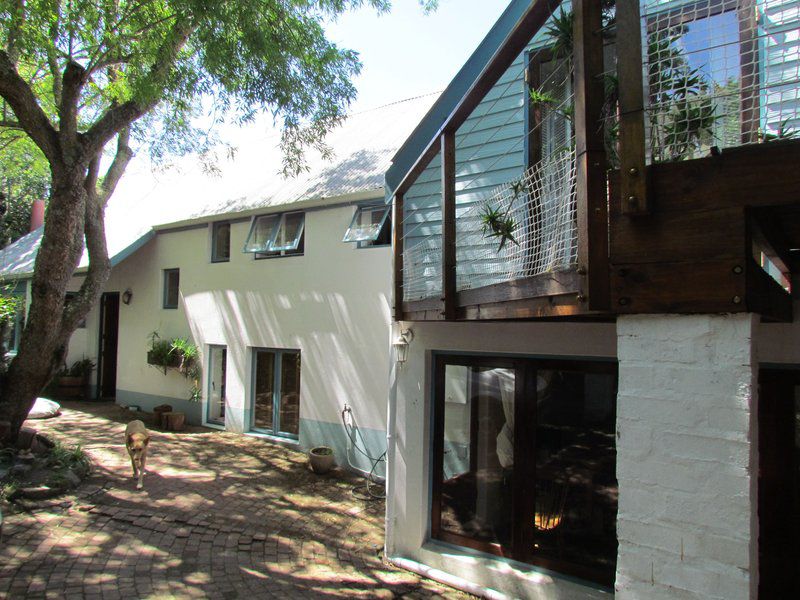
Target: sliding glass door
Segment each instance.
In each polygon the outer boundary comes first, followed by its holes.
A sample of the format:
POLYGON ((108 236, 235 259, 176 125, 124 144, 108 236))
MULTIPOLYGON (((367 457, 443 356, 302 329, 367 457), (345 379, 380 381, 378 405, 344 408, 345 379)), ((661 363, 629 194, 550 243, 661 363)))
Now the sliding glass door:
POLYGON ((440 540, 489 552, 609 585, 613 583, 616 558, 617 483, 615 476, 616 363, 459 356, 437 356, 435 365, 433 497, 431 511, 432 536, 440 540))
POLYGON ((293 438, 297 438, 299 434, 300 382, 300 352, 296 350, 255 349, 253 355, 252 416, 251 428, 255 431, 293 438))

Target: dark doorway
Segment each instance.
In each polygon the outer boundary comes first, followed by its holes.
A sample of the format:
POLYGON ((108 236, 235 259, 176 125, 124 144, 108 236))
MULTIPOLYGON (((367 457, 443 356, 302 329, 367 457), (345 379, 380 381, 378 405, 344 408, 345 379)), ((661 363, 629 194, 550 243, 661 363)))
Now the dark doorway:
POLYGON ((800 564, 800 371, 764 369, 760 372, 759 423, 759 599, 764 600, 800 597, 797 569, 800 564))
POLYGON ((102 295, 100 305, 100 318, 99 339, 97 400, 115 400, 116 392, 117 358, 119 323, 119 304, 120 296, 118 292, 109 292, 102 295))

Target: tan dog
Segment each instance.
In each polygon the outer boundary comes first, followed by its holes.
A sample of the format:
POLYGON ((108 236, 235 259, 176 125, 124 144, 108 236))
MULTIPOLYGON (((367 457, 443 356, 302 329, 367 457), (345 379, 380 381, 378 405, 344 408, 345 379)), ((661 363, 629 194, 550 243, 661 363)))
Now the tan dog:
POLYGON ((139 420, 134 420, 127 425, 126 430, 126 448, 130 457, 133 470, 133 477, 138 478, 137 489, 142 489, 143 485, 143 477, 145 469, 147 450, 150 439, 150 435, 144 423, 139 420))

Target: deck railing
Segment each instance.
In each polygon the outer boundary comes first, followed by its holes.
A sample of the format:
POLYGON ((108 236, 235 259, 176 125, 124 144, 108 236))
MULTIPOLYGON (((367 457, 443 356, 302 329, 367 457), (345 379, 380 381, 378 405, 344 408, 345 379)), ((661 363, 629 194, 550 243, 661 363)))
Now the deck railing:
POLYGON ((616 8, 595 0, 535 1, 396 191, 396 317, 438 319, 542 316, 607 311, 610 307, 607 171, 619 170, 614 189, 621 199, 622 213, 633 217, 651 212, 648 179, 650 165, 702 158, 735 146, 796 137, 800 122, 800 0, 649 0, 618 2, 616 8), (515 302, 513 310, 497 311, 497 304, 515 302))

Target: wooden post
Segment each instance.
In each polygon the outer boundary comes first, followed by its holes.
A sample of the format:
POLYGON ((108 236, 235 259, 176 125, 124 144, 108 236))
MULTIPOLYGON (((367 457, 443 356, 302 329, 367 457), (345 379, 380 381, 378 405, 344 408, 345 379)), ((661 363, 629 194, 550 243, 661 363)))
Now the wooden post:
POLYGON ((393 210, 393 246, 394 268, 394 317, 395 321, 402 321, 404 317, 403 305, 404 299, 404 245, 403 241, 404 229, 404 195, 401 193, 395 195, 393 210))
POLYGON ((640 5, 638 1, 619 2, 616 9, 617 29, 617 56, 619 91, 619 110, 620 114, 619 135, 620 183, 622 212, 627 215, 648 214, 651 209, 648 199, 645 145, 646 147, 644 116, 643 64, 640 5))
POLYGON ((608 213, 606 177, 606 157, 601 123, 604 100, 604 88, 601 76, 603 69, 602 15, 600 3, 595 0, 577 0, 573 3, 574 19, 574 70, 575 92, 576 179, 578 242, 578 267, 584 278, 585 285, 582 294, 590 310, 608 310, 610 303, 609 257, 608 250, 608 213))
POLYGON ((442 285, 443 317, 446 321, 455 319, 456 299, 456 209, 455 178, 455 135, 453 131, 446 130, 441 136, 442 169, 441 173, 442 191, 442 285))

